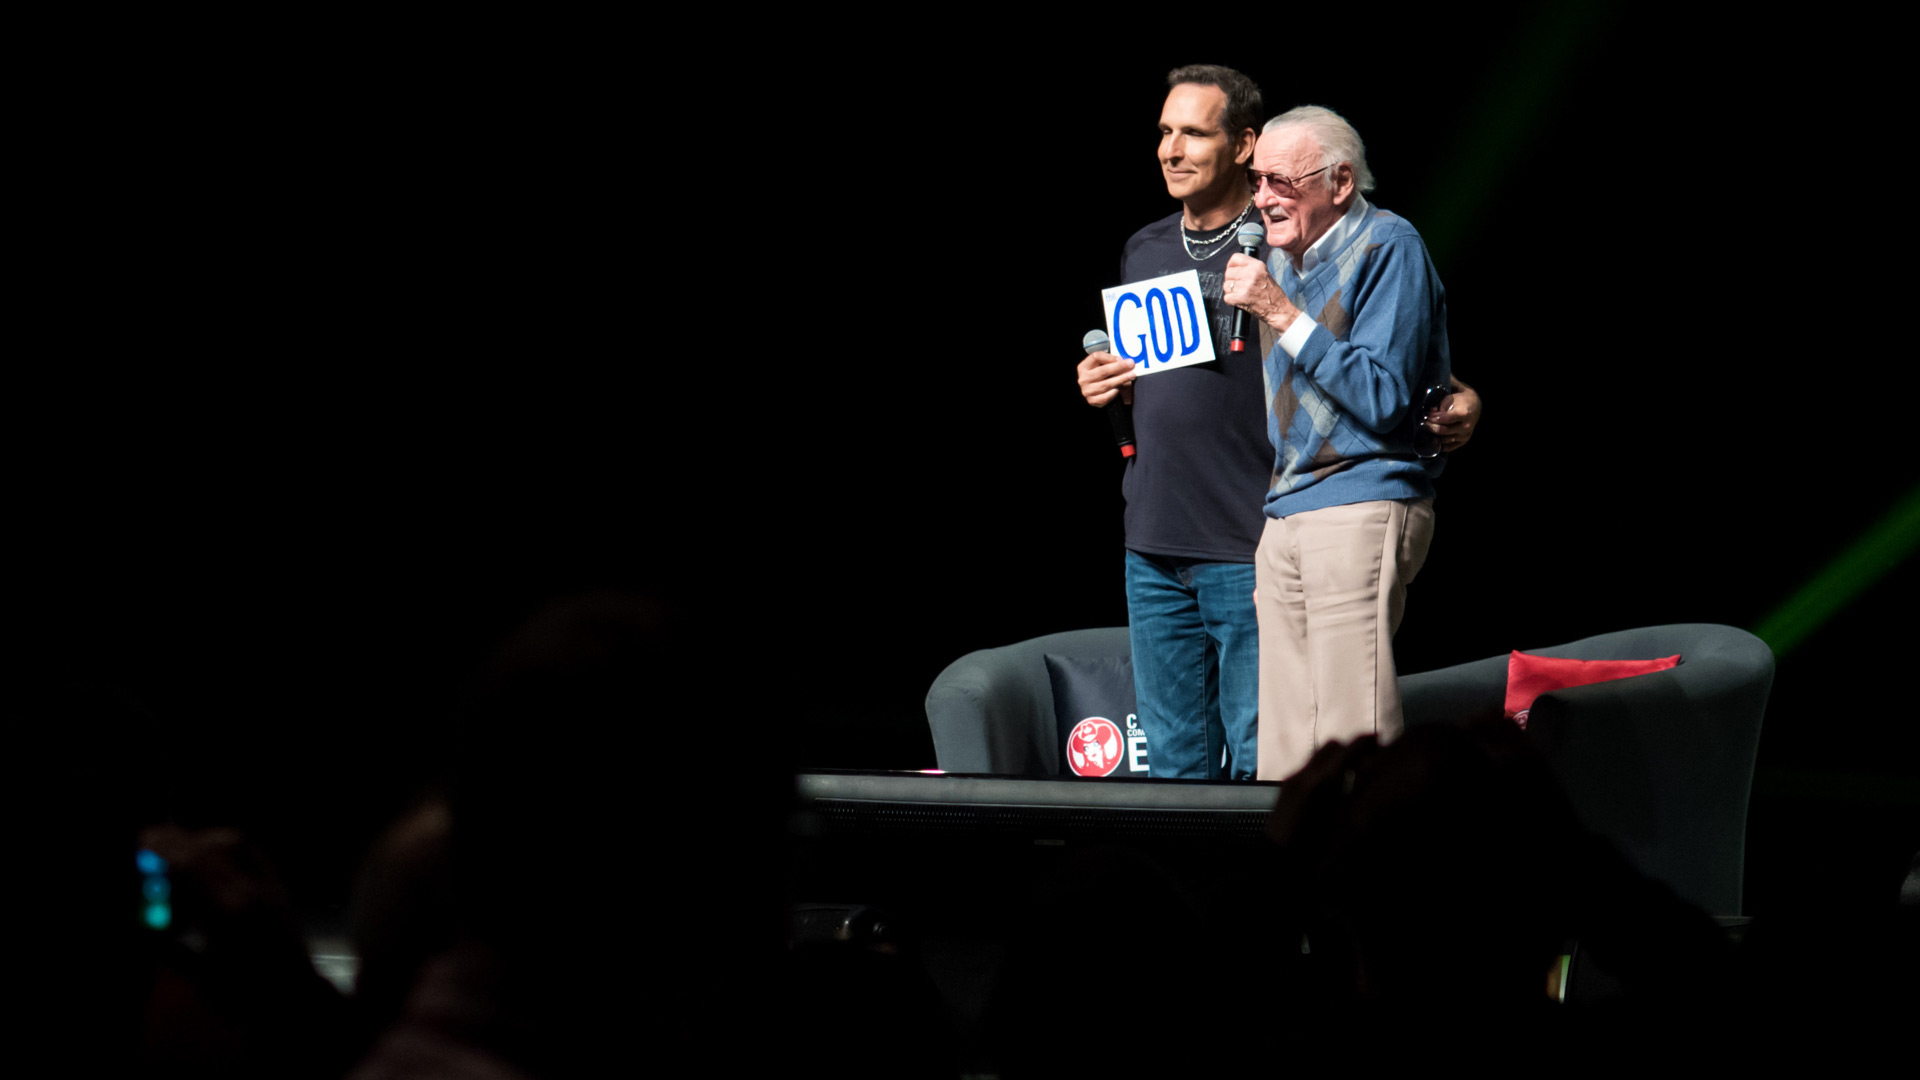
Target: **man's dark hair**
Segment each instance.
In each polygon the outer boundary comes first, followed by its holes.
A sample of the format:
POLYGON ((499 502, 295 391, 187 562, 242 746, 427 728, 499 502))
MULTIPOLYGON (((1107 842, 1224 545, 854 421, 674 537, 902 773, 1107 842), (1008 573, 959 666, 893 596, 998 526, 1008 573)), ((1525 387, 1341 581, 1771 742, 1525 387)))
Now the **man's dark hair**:
POLYGON ((1166 83, 1170 88, 1185 84, 1213 86, 1222 90, 1227 98, 1222 117, 1223 128, 1231 138, 1247 128, 1259 131, 1263 116, 1263 102, 1260 89, 1251 79, 1236 70, 1221 65, 1199 64, 1180 67, 1169 72, 1166 83))

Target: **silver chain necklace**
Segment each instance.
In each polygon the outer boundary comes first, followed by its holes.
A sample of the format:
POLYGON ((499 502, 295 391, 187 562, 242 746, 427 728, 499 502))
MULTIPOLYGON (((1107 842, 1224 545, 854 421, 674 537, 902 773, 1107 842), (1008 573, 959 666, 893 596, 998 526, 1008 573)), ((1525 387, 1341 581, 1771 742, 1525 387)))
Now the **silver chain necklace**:
POLYGON ((1200 254, 1195 254, 1195 247, 1204 249, 1209 248, 1237 231, 1246 220, 1254 205, 1251 197, 1238 217, 1218 233, 1204 240, 1196 240, 1189 237, 1184 221, 1181 224, 1182 239, 1186 252, 1193 261, 1204 262, 1216 256, 1218 252, 1213 250, 1205 250, 1200 254))

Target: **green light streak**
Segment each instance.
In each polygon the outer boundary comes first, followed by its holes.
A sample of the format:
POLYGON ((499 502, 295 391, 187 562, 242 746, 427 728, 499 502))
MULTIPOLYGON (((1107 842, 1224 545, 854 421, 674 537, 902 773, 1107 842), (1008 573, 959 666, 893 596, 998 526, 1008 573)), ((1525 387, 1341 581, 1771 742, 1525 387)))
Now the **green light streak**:
MULTIPOLYGON (((1442 264, 1490 211, 1528 141, 1547 128, 1571 77, 1579 70, 1584 45, 1600 37, 1619 15, 1619 5, 1609 0, 1581 0, 1542 6, 1517 37, 1502 67, 1486 81, 1449 158, 1436 170, 1418 219, 1422 237, 1436 262, 1442 264)), ((1777 661, 1920 546, 1920 486, 1896 502, 1890 513, 1761 621, 1751 632, 1768 643, 1777 661)))
POLYGON ((1425 208, 1417 219, 1422 238, 1437 263, 1444 265, 1458 243, 1488 214, 1526 144, 1550 124, 1553 112, 1578 68, 1577 59, 1584 43, 1598 37, 1616 14, 1617 4, 1591 1, 1542 5, 1506 54, 1505 64, 1485 82, 1469 114, 1473 119, 1453 142, 1452 155, 1434 172, 1435 182, 1425 194, 1425 208))
POLYGON ((1890 512, 1764 619, 1751 631, 1767 643, 1779 660, 1851 600, 1910 555, 1920 543, 1920 485, 1895 503, 1890 512))

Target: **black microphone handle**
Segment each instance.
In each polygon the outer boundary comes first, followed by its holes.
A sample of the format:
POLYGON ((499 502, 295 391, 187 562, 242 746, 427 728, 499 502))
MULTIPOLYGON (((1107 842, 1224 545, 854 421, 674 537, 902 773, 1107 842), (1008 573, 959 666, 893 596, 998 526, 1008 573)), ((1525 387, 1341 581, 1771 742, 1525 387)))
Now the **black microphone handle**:
MULTIPOLYGON (((1121 393, 1116 390, 1115 395, 1102 408, 1109 421, 1115 440, 1123 457, 1132 458, 1136 451, 1133 427, 1131 421, 1130 406, 1126 404, 1121 393)), ((1106 350, 1111 343, 1103 331, 1090 331, 1083 338, 1083 346, 1089 355, 1106 350)))
POLYGON ((1130 458, 1135 456, 1136 451, 1133 427, 1131 420, 1130 407, 1123 399, 1118 392, 1103 408, 1107 416, 1117 445, 1123 457, 1130 458))
MULTIPOLYGON (((1244 351, 1246 341, 1244 321, 1247 313, 1243 308, 1236 307, 1230 346, 1230 351, 1236 353, 1244 351)), ((1251 258, 1256 256, 1257 248, 1257 244, 1243 246, 1242 253, 1251 258)))

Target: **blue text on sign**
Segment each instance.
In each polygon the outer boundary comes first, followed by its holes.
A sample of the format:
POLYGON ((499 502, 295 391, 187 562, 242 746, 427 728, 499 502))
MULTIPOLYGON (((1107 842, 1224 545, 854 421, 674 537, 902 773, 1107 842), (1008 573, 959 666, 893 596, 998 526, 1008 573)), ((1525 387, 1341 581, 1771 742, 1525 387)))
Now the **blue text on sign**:
POLYGON ((1148 329, 1135 337, 1136 351, 1128 352, 1124 341, 1116 341, 1118 356, 1150 366, 1155 360, 1164 363, 1178 356, 1186 357, 1198 350, 1203 339, 1198 305, 1190 290, 1182 285, 1163 290, 1158 287, 1147 289, 1144 299, 1133 291, 1122 292, 1115 301, 1112 319, 1115 328, 1121 324, 1124 310, 1128 306, 1143 309, 1148 329))

